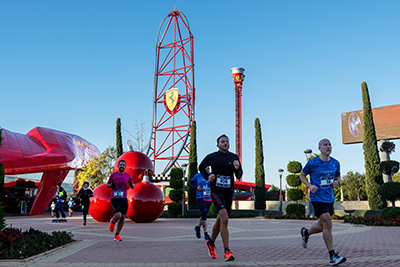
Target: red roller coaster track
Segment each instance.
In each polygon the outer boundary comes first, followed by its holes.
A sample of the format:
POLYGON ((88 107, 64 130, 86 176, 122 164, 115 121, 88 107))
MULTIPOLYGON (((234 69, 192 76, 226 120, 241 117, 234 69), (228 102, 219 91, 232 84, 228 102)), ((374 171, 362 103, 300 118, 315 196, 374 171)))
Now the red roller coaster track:
POLYGON ((159 163, 165 163, 162 171, 163 174, 167 173, 172 166, 181 166, 180 162, 188 161, 189 153, 189 149, 190 127, 194 117, 195 89, 194 84, 194 59, 193 36, 190 30, 188 21, 184 14, 176 9, 171 12, 163 19, 158 30, 155 57, 154 95, 153 106, 153 115, 152 130, 147 154, 152 160, 155 172, 156 170, 156 161, 159 163))

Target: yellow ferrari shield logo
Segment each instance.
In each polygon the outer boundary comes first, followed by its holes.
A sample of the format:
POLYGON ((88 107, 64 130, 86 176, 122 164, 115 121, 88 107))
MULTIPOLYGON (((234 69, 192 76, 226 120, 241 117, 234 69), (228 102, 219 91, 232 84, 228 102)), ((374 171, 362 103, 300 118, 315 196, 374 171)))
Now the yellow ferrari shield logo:
POLYGON ((171 88, 165 93, 165 97, 166 105, 171 112, 174 111, 175 108, 178 102, 179 96, 178 92, 178 88, 171 88))

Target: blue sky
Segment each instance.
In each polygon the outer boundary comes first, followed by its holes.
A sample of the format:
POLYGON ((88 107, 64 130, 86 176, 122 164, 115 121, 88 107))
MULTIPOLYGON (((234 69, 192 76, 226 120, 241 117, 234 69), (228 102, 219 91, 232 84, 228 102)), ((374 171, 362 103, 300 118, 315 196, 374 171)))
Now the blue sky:
MULTIPOLYGON (((120 116, 123 129, 135 133, 135 119, 151 125, 155 45, 158 28, 162 20, 175 6, 187 16, 194 37, 196 102, 195 115, 197 123, 198 156, 200 161, 206 154, 216 150, 216 138, 223 132, 231 138, 231 150, 234 151, 234 89, 230 69, 237 66, 245 68, 242 103, 243 129, 243 163, 245 181, 254 181, 254 120, 258 117, 261 121, 264 148, 266 183, 279 185, 278 168, 285 169, 290 160, 306 161, 303 151, 308 148, 318 153, 317 144, 321 138, 329 138, 333 146, 332 156, 341 161, 342 175, 351 170, 365 173, 362 144, 345 145, 341 143, 340 113, 362 109, 361 82, 366 81, 369 88, 372 107, 400 104, 400 91, 397 84, 400 71, 399 1, 139 1, 8 1, 0 0, 0 88, 1 102, 0 127, 24 134, 37 125, 77 134, 96 145, 101 151, 115 143, 115 121, 120 116)), ((392 159, 399 160, 399 152, 394 152, 392 159)), ((124 130, 124 147, 129 136, 124 130)))

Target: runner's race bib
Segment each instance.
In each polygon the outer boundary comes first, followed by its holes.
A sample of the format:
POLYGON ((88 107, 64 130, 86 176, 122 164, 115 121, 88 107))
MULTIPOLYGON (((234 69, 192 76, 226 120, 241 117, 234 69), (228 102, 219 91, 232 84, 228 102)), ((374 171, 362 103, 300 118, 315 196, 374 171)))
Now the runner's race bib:
POLYGON ((210 197, 211 199, 211 191, 209 186, 205 185, 201 186, 203 187, 203 198, 209 199, 210 197))
POLYGON ((114 192, 113 190, 114 196, 114 198, 122 198, 123 196, 123 192, 124 194, 123 190, 115 190, 114 192))
POLYGON ((217 180, 216 185, 217 187, 230 188, 231 186, 231 180, 229 176, 217 175, 217 180))
POLYGON ((332 188, 333 186, 334 178, 336 177, 332 176, 323 176, 325 177, 321 177, 321 188, 332 188))

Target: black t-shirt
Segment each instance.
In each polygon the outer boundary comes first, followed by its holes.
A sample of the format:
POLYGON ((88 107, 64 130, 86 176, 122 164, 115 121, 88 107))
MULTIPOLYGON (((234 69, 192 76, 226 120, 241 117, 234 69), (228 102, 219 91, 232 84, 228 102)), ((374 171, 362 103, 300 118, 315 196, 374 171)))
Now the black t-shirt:
POLYGON ((200 173, 207 180, 209 175, 205 169, 207 166, 211 166, 211 172, 215 175, 216 179, 212 182, 210 182, 211 191, 215 192, 222 191, 229 191, 233 192, 234 188, 234 173, 236 178, 240 179, 243 174, 242 167, 238 156, 235 154, 228 151, 224 153, 220 151, 217 151, 206 156, 202 161, 199 166, 200 173), (233 163, 235 160, 239 160, 239 169, 235 170, 233 163))
POLYGON ((81 200, 81 204, 87 205, 90 204, 90 197, 94 196, 93 195, 93 193, 91 189, 89 188, 87 189, 81 188, 78 194, 78 195, 81 200))

